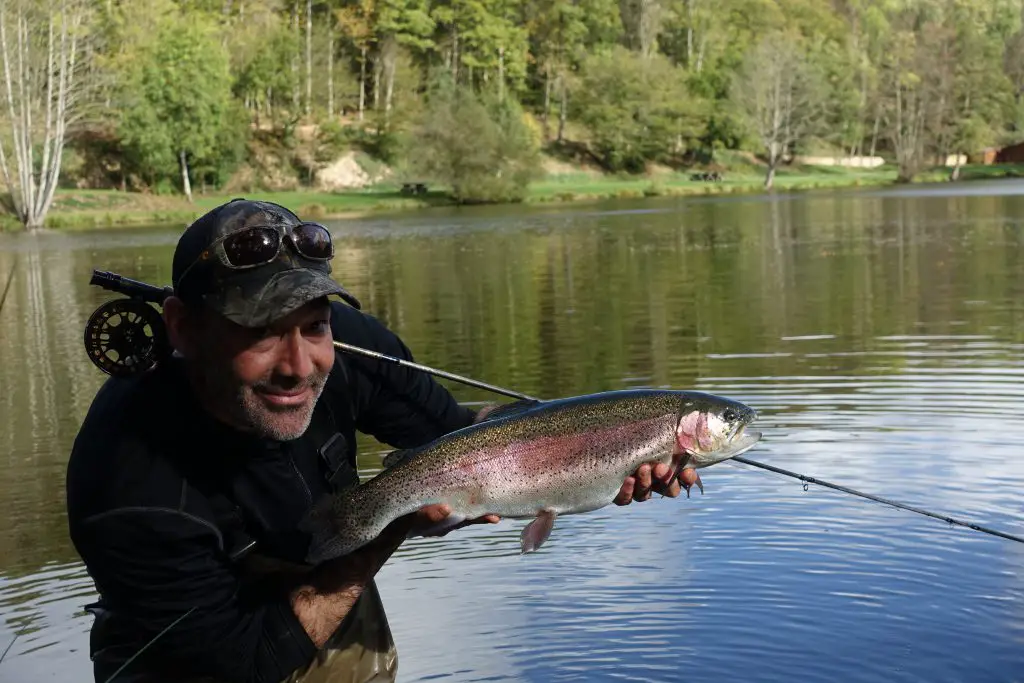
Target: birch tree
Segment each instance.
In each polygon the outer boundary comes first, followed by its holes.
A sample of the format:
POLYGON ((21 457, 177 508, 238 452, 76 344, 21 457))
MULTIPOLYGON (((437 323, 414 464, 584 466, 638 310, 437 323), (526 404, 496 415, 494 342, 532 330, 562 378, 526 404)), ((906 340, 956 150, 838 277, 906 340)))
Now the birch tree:
POLYGON ((764 187, 771 190, 778 166, 794 145, 805 139, 822 116, 824 94, 807 56, 800 46, 798 37, 786 32, 776 32, 765 37, 748 54, 733 84, 732 97, 757 135, 766 157, 767 166, 764 187))
POLYGON ((0 142, 0 170, 10 197, 10 207, 23 225, 30 230, 41 228, 51 206, 60 175, 62 158, 68 129, 78 121, 83 112, 87 94, 85 71, 90 55, 86 41, 86 30, 90 20, 89 4, 84 0, 0 0, 0 57, 2 64, 3 127, 0 142))

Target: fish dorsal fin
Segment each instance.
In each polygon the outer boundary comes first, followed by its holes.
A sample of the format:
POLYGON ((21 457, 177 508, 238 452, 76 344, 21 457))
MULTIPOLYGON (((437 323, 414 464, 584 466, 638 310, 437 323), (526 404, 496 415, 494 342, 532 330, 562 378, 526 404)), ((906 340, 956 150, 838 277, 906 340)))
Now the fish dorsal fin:
POLYGON ((384 456, 382 462, 382 467, 385 469, 389 469, 411 458, 415 453, 417 449, 398 449, 384 456))
POLYGON ((523 413, 542 404, 542 401, 534 399, 523 399, 499 406, 487 414, 480 422, 484 422, 506 418, 523 413))

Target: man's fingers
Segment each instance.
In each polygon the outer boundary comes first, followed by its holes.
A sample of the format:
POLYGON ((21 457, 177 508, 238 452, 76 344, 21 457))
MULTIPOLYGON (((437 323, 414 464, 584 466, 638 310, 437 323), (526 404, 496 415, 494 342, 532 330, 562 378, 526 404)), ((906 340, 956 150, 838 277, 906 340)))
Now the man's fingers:
POLYGON ((633 494, 633 499, 637 501, 644 501, 650 498, 652 482, 651 469, 650 465, 644 464, 639 467, 635 475, 636 481, 633 494))
POLYGON ((423 519, 427 522, 434 524, 440 523, 450 516, 452 512, 450 507, 445 504, 439 504, 435 505, 431 505, 420 508, 419 512, 423 519))
POLYGON ((620 506, 627 505, 631 502, 633 496, 635 483, 634 477, 627 477, 614 500, 613 503, 620 506))
POLYGON ((661 492, 664 496, 672 498, 678 497, 680 495, 682 488, 677 478, 674 478, 670 484, 662 489, 661 492))
POLYGON ((652 470, 652 487, 653 491, 667 497, 677 497, 682 490, 677 478, 673 476, 673 471, 671 467, 663 463, 657 463, 652 470))
POLYGON ((477 411, 472 424, 477 424, 482 421, 486 418, 488 414, 492 412, 499 407, 499 404, 488 404, 480 408, 481 409, 477 411))

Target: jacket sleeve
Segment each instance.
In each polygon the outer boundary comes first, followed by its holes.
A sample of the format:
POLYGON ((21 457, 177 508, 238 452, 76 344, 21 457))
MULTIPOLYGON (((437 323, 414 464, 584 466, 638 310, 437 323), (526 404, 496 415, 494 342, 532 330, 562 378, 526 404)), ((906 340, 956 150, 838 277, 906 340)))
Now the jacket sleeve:
POLYGON ((105 600, 115 607, 127 628, 112 640, 126 644, 124 648, 136 651, 152 641, 137 661, 128 665, 123 674, 128 675, 136 665, 186 676, 206 676, 229 683, 277 683, 295 669, 311 661, 317 650, 294 614, 285 595, 270 601, 246 601, 239 579, 220 552, 219 534, 208 522, 176 509, 152 508, 118 508, 78 522, 74 540, 105 600), (180 618, 175 626, 162 631, 180 618))
MULTIPOLYGON (((380 441, 396 448, 412 448, 472 423, 476 412, 459 404, 451 394, 429 374, 387 362, 349 354, 339 354, 339 359, 346 364, 352 389, 357 429, 373 436, 380 441)), ((414 361, 413 355, 401 339, 375 318, 359 312, 357 321, 349 314, 334 326, 335 338, 405 360, 414 361)))

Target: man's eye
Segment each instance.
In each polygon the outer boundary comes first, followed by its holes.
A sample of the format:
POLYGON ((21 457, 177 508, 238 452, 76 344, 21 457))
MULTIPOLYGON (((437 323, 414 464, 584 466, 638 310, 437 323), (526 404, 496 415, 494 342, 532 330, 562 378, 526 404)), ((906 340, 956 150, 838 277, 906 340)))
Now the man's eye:
POLYGON ((329 332, 330 328, 328 320, 319 320, 312 323, 309 330, 313 333, 318 334, 329 332))

